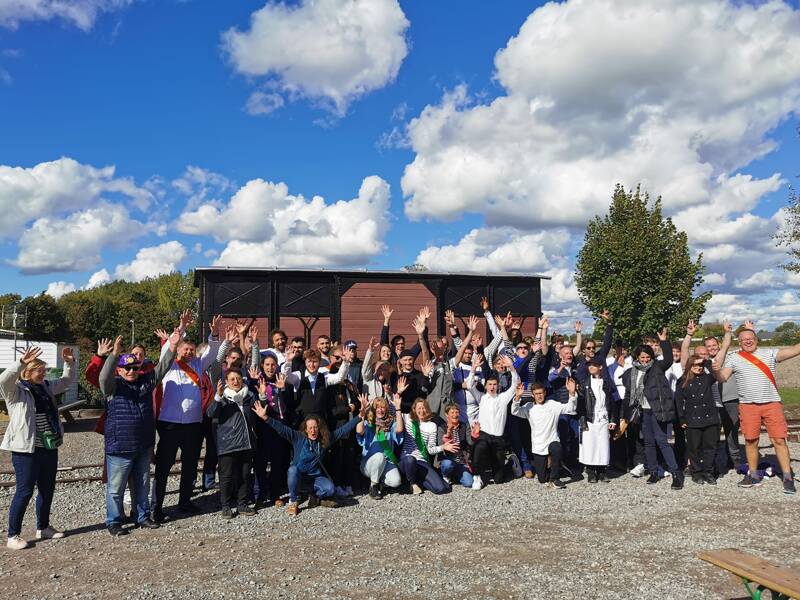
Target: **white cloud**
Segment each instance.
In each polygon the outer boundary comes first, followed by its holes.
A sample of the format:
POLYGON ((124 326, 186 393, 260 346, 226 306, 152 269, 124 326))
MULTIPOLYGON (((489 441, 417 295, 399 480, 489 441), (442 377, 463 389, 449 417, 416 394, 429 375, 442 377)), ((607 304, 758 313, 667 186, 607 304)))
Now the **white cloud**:
POLYGON ((87 283, 84 289, 91 289, 112 281, 110 275, 107 269, 104 268, 92 274, 87 283))
POLYGON ((704 276, 703 283, 708 286, 713 286, 724 285, 727 281, 727 276, 723 273, 718 273, 712 272, 708 273, 704 276))
POLYGON ((24 21, 60 19, 68 22, 84 31, 90 30, 101 13, 115 11, 130 5, 135 0, 0 0, 0 26, 15 29, 24 21))
POLYGON ((275 111, 284 106, 285 102, 283 98, 280 94, 257 91, 250 94, 245 107, 245 111, 251 115, 266 115, 275 111))
POLYGON ((219 242, 229 242, 217 260, 217 264, 236 266, 265 266, 351 265, 368 263, 385 249, 383 237, 388 228, 390 188, 384 180, 376 176, 364 178, 356 198, 329 204, 320 196, 307 199, 300 195, 290 195, 286 184, 269 182, 259 179, 250 181, 237 191, 228 204, 221 207, 211 203, 201 205, 196 210, 184 212, 178 219, 177 227, 182 233, 213 236, 219 242))
POLYGON ((222 174, 200 167, 191 165, 186 167, 183 174, 171 182, 172 187, 188 199, 187 206, 192 209, 204 203, 222 204, 221 197, 236 188, 235 183, 222 174))
POLYGON ((57 299, 68 293, 74 292, 77 288, 74 284, 63 281, 56 281, 49 284, 45 292, 45 294, 57 299))
POLYGON ((395 79, 408 50, 405 33, 410 24, 396 0, 302 0, 296 7, 273 1, 251 14, 250 28, 244 32, 232 27, 222 35, 223 47, 236 71, 250 77, 264 77, 269 84, 293 97, 297 95, 324 102, 336 114, 343 115, 351 102, 369 92, 383 87, 395 79))
POLYGON ((187 256, 187 251, 181 243, 176 241, 170 241, 157 246, 141 248, 137 253, 133 261, 117 266, 114 273, 115 279, 119 279, 137 282, 150 277, 155 277, 175 271, 177 267, 187 256))
POLYGON ((55 217, 43 217, 35 221, 29 229, 25 230, 20 239, 18 256, 13 263, 24 273, 41 273, 59 271, 80 271, 89 269, 100 263, 100 251, 106 247, 121 247, 147 231, 146 226, 130 218, 127 209, 120 205, 100 204, 94 208, 76 212, 63 219, 55 217))
POLYGON ((119 194, 141 209, 147 208, 152 198, 151 192, 135 185, 132 179, 115 177, 115 166, 99 168, 82 164, 70 158, 65 157, 54 161, 40 163, 31 168, 15 167, 0 165, 0 214, 4 215, 0 221, 0 237, 19 237, 27 223, 40 217, 51 217, 95 205, 104 198, 119 194))

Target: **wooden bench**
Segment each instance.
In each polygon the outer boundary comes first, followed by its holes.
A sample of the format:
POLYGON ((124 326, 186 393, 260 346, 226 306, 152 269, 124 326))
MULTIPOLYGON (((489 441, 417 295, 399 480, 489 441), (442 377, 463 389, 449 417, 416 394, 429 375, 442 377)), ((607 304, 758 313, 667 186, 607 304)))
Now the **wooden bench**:
POLYGON ((80 400, 64 405, 59 406, 58 409, 59 414, 63 416, 66 422, 70 423, 74 421, 74 418, 71 414, 71 410, 80 406, 84 404, 86 400, 80 400))
POLYGON ((777 566, 755 556, 740 551, 736 549, 724 549, 720 550, 699 553, 698 558, 719 567, 732 573, 741 579, 748 593, 753 600, 760 600, 763 592, 769 589, 773 600, 787 600, 791 598, 800 598, 800 572, 777 566))

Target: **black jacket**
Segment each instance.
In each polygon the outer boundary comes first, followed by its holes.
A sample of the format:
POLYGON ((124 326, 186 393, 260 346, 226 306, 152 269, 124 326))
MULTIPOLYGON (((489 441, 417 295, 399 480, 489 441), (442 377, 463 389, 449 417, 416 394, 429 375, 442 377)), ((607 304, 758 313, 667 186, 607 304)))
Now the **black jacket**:
MULTIPOLYGON (((427 398, 429 385, 429 380, 423 373, 415 369, 408 373, 402 372, 398 374, 398 378, 404 376, 406 377, 407 388, 401 395, 401 413, 409 413, 412 403, 418 398, 427 398)), ((397 378, 392 381, 394 393, 397 389, 397 378)))
MULTIPOLYGON (((645 375, 644 384, 644 395, 648 402, 652 411, 659 422, 674 422, 676 415, 675 404, 672 391, 665 374, 672 364, 672 348, 669 342, 661 341, 662 358, 655 360, 652 366, 645 375)), ((631 415, 635 408, 631 404, 631 379, 636 366, 623 373, 622 379, 626 392, 623 413, 624 418, 631 421, 631 415)))
MULTIPOLYGON (((591 385, 591 377, 580 382, 578 389, 577 414, 582 428, 585 428, 586 423, 594 421, 595 408, 597 400, 591 385)), ((603 391, 605 395, 605 405, 609 420, 609 423, 619 424, 620 402, 614 400, 614 396, 615 386, 606 379, 601 377, 603 384, 603 391)))
POLYGON ((677 414, 681 424, 685 424, 691 428, 700 428, 720 424, 720 416, 713 397, 713 387, 717 382, 713 375, 705 372, 693 378, 691 382, 684 388, 682 379, 677 383, 675 401, 677 414))
POLYGON ((207 415, 212 419, 212 430, 216 443, 218 456, 234 452, 255 449, 256 441, 254 426, 254 413, 252 409, 255 398, 253 394, 249 392, 243 403, 241 408, 235 403, 224 397, 213 401, 207 409, 207 415))

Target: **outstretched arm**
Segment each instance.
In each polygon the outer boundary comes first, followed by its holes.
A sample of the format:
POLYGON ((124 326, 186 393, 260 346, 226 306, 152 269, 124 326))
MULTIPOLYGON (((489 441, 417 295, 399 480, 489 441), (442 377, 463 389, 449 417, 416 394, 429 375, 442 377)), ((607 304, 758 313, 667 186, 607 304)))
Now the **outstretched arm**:
POLYGON ((680 363, 684 371, 685 372, 689 370, 688 363, 690 357, 689 353, 692 339, 697 329, 695 321, 693 319, 688 322, 685 336, 681 344, 680 355, 680 363))

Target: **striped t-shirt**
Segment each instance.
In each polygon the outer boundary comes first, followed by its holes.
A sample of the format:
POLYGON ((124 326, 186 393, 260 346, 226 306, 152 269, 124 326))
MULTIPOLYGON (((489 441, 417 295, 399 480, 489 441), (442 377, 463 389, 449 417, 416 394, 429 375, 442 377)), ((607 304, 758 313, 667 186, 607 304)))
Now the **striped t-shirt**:
MULTIPOLYGON (((732 369, 738 391, 740 403, 758 403, 781 402, 781 398, 776 388, 765 374, 756 366, 735 352, 727 355, 723 367, 732 369)), ((774 375, 776 370, 778 349, 774 348, 759 348, 752 354, 767 365, 774 375)))

